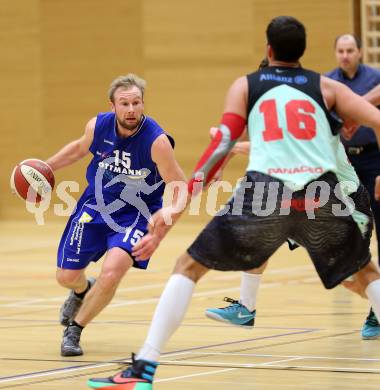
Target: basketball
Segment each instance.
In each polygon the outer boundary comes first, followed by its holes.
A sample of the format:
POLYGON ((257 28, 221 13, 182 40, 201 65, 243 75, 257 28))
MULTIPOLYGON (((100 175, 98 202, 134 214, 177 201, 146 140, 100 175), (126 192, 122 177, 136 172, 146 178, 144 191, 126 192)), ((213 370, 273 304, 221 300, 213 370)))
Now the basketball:
POLYGON ((53 190, 55 181, 53 172, 47 163, 38 159, 28 159, 19 163, 14 169, 12 173, 10 183, 12 192, 21 198, 29 202, 38 203, 53 190))

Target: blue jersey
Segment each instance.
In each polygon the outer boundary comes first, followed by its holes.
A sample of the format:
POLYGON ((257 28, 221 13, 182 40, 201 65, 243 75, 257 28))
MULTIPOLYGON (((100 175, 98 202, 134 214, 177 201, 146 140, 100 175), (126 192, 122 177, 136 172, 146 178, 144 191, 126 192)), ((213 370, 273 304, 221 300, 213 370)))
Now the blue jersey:
MULTIPOLYGON (((93 141, 90 147, 93 158, 87 169, 86 177, 88 182, 88 188, 86 192, 86 197, 95 197, 99 206, 109 204, 117 199, 125 201, 125 205, 115 213, 125 212, 136 206, 134 200, 138 197, 147 205, 150 211, 155 210, 162 206, 162 197, 165 185, 151 156, 152 145, 159 135, 165 134, 164 130, 151 118, 143 116, 137 131, 130 137, 118 137, 116 129, 116 118, 114 113, 108 113, 101 113, 97 116, 93 141), (99 196, 103 196, 99 203, 99 196)), ((168 135, 170 141, 174 147, 174 142, 168 135)))
MULTIPOLYGON (((344 84, 354 92, 361 96, 365 94, 375 87, 380 83, 380 70, 368 66, 363 64, 360 64, 356 73, 352 79, 348 78, 340 68, 337 68, 325 74, 328 77, 344 84)), ((361 126, 352 138, 352 139, 348 141, 342 138, 341 139, 343 144, 347 146, 352 145, 364 145, 372 143, 377 143, 376 137, 372 129, 364 126, 361 126)))
MULTIPOLYGON (((135 267, 146 269, 149 260, 143 261, 135 261, 132 252, 132 248, 147 232, 147 222, 152 214, 162 207, 162 197, 165 185, 151 156, 152 143, 161 135, 165 133, 161 127, 151 118, 143 116, 137 130, 132 136, 124 138, 118 136, 116 129, 116 119, 114 113, 102 113, 97 116, 94 134, 94 138, 90 148, 93 158, 87 169, 88 186, 79 200, 76 209, 68 221, 59 246, 57 263, 58 267, 68 269, 83 269, 92 261, 97 261, 108 250, 114 247, 122 248, 132 257, 135 267)), ((170 141, 174 147, 174 141, 168 136, 170 141)))

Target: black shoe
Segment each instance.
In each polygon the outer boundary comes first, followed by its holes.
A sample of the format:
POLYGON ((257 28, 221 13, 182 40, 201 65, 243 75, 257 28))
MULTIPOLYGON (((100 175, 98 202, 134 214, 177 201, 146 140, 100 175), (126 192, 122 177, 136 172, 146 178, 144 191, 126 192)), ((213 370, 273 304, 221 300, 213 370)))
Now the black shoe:
POLYGON ((83 351, 79 343, 82 330, 79 326, 71 325, 65 329, 61 346, 61 356, 78 356, 83 355, 83 351))

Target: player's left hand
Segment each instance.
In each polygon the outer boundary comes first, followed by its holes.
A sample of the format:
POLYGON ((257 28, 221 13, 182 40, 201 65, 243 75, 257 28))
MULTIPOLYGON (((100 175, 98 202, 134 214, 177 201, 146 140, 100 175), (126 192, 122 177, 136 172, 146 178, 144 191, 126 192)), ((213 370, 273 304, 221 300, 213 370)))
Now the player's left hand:
POLYGON ((168 208, 162 208, 152 215, 148 225, 148 233, 133 247, 132 254, 136 259, 138 261, 149 259, 157 248, 162 240, 175 222, 180 213, 175 214, 174 215, 172 211, 170 215, 167 214, 174 209, 168 208))
POLYGON ((141 261, 148 260, 152 255, 159 245, 160 241, 157 236, 153 235, 155 234, 148 233, 134 246, 132 250, 132 254, 135 258, 136 261, 141 261))

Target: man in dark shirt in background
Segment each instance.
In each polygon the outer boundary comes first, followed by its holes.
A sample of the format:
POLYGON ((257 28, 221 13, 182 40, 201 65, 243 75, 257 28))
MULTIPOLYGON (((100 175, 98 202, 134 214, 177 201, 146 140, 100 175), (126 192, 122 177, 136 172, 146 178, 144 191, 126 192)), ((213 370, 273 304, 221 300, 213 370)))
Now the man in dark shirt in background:
MULTIPOLYGON (((378 93, 380 87, 374 91, 374 88, 380 84, 380 70, 368 66, 361 63, 362 53, 360 40, 356 37, 349 34, 337 36, 335 43, 335 53, 338 66, 337 68, 327 73, 326 76, 343 83, 356 93, 364 97, 370 102, 374 104, 379 104, 378 93)), ((348 158, 355 169, 359 178, 370 194, 371 202, 371 206, 374 216, 378 246, 378 256, 380 256, 380 203, 374 199, 375 183, 376 177, 380 175, 380 153, 375 134, 373 130, 367 127, 361 126, 350 140, 342 139, 348 158)), ((375 315, 371 309, 362 330, 362 339, 372 339, 380 337, 380 325, 375 315)))

